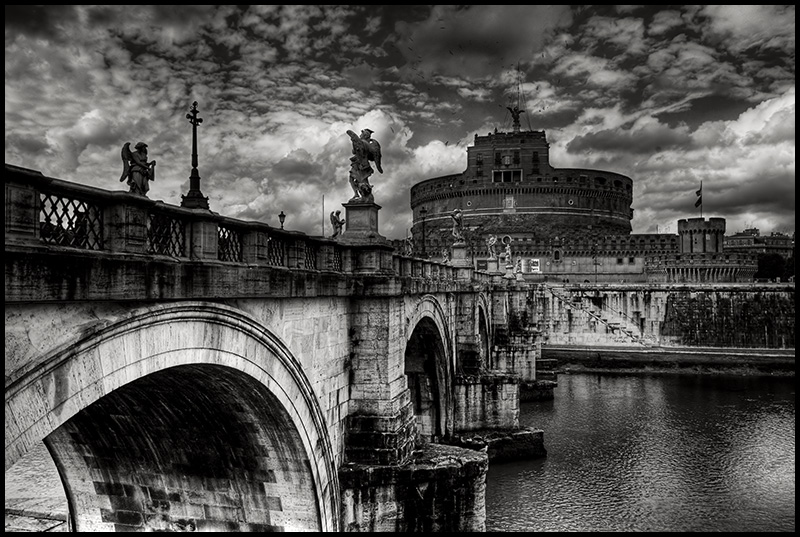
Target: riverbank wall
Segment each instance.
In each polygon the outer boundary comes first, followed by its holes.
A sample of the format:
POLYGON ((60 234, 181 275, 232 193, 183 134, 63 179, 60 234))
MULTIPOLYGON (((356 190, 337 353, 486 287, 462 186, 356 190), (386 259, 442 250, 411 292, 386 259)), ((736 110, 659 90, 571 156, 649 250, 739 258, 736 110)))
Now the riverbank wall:
POLYGON ((795 312, 794 283, 774 284, 654 284, 547 284, 532 287, 529 298, 536 327, 542 335, 542 346, 609 346, 650 348, 655 347, 681 347, 745 349, 750 348, 782 349, 795 347, 795 312))
POLYGON ((733 373, 790 376, 795 376, 795 349, 754 349, 703 347, 656 347, 644 348, 637 346, 593 346, 547 345, 542 347, 542 358, 556 361, 558 372, 583 371, 619 371, 717 373, 733 373))

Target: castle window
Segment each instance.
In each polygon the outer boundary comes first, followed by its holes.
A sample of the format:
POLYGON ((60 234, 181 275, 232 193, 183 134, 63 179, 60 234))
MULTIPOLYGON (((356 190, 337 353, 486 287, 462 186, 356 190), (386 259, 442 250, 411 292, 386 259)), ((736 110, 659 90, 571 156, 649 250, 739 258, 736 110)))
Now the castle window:
POLYGON ((501 163, 501 153, 499 152, 495 152, 495 165, 500 165, 501 163))
POLYGON ((476 156, 476 163, 478 166, 482 166, 483 164, 483 155, 482 153, 478 153, 476 156))
POLYGON ((515 182, 521 181, 522 177, 522 170, 494 170, 493 173, 493 182, 515 182))
POLYGON ((633 257, 629 257, 628 259, 628 263, 630 264, 634 264, 635 262, 635 258, 633 257))
POLYGON ((514 151, 513 161, 517 166, 520 162, 520 152, 518 151, 514 151))
POLYGON ((534 151, 532 157, 532 162, 537 165, 539 164, 539 155, 538 151, 534 151))
POLYGON ((624 259, 620 257, 621 258, 617 258, 617 261, 616 259, 618 265, 622 265, 624 263, 624 259))

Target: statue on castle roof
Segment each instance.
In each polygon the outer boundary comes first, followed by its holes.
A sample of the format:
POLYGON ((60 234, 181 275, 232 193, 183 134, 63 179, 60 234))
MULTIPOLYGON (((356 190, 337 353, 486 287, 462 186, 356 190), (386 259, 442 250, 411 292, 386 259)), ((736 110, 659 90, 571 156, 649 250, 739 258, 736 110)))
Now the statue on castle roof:
POLYGON ((512 116, 513 122, 513 126, 514 132, 520 132, 520 124, 519 119, 521 114, 526 111, 520 109, 516 104, 514 107, 506 107, 510 112, 512 116))
POLYGON ((130 142, 126 142, 121 151, 121 156, 123 163, 123 171, 120 178, 120 182, 127 180, 131 193, 137 194, 145 196, 149 190, 149 182, 155 180, 155 170, 156 162, 155 160, 148 162, 147 157, 147 144, 139 141, 135 146, 136 151, 130 151, 130 142))
POLYGON ((368 129, 362 129, 360 136, 347 129, 347 134, 351 138, 353 155, 351 159, 351 168, 349 174, 349 182, 354 191, 354 196, 349 202, 375 202, 372 193, 372 186, 369 182, 369 178, 374 172, 369 161, 374 162, 378 172, 383 173, 381 165, 381 151, 380 144, 370 137, 374 131, 368 129))

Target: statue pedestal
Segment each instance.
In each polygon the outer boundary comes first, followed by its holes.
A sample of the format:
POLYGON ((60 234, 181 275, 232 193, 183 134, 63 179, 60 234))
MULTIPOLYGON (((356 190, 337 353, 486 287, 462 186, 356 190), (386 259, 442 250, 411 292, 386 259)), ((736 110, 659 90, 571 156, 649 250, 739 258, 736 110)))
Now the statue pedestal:
POLYGON ((500 272, 499 264, 499 260, 496 258, 493 259, 491 258, 487 260, 487 272, 492 273, 496 273, 500 272))
POLYGON ((467 246, 465 242, 457 242, 452 245, 452 250, 451 265, 455 267, 472 267, 472 261, 469 259, 467 246))
POLYGON ((455 278, 459 280, 471 280, 473 273, 473 264, 469 256, 468 248, 466 243, 462 241, 452 244, 452 253, 451 264, 456 270, 455 278))
POLYGON ((366 244, 379 244, 388 243, 387 239, 378 233, 378 212, 382 207, 372 202, 363 202, 351 201, 343 205, 346 211, 345 218, 346 219, 345 230, 342 235, 342 242, 359 245, 366 244))
POLYGON ((390 274, 394 272, 393 259, 393 248, 387 239, 378 233, 378 211, 382 208, 373 202, 364 202, 353 201, 343 204, 346 210, 346 228, 340 239, 339 243, 350 247, 350 258, 349 271, 358 274, 390 274))
POLYGON ((503 277, 505 279, 511 280, 516 278, 513 272, 514 267, 513 264, 506 264, 505 267, 506 271, 503 277))

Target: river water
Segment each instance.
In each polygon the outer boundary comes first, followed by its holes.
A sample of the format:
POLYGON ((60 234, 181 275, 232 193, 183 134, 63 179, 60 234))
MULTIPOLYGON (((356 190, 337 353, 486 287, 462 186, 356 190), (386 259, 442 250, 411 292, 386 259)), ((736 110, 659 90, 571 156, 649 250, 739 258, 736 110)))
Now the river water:
POLYGON ((559 375, 554 401, 522 403, 520 424, 543 430, 548 457, 539 460, 490 465, 486 491, 487 531, 795 531, 795 403, 794 378, 672 375, 619 375, 607 374, 559 375))

